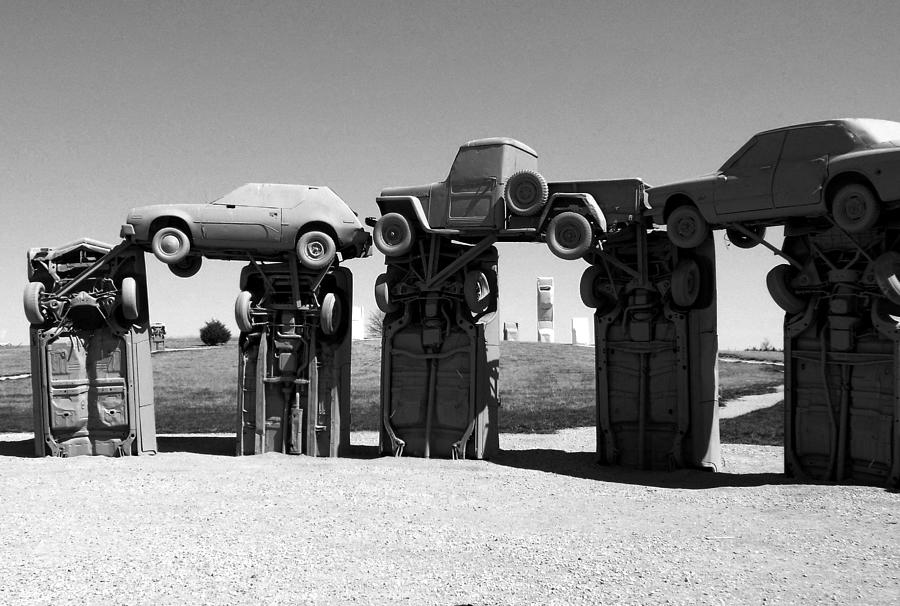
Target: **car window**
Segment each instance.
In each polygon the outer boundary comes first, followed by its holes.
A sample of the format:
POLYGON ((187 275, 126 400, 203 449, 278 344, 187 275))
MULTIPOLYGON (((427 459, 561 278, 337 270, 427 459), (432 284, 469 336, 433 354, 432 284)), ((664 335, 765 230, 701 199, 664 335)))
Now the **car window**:
POLYGON ((773 165, 777 162, 781 149, 782 143, 784 136, 784 132, 777 132, 758 135, 753 139, 745 151, 738 157, 734 160, 729 168, 734 169, 747 169, 773 165))
POLYGON ((809 160, 827 155, 833 155, 847 152, 852 150, 854 143, 850 134, 842 127, 835 125, 808 127, 788 131, 782 155, 783 160, 809 160))
POLYGON ((501 172, 503 151, 502 146, 492 146, 488 147, 478 147, 464 148, 460 150, 453 164, 449 178, 452 191, 464 190, 473 184, 480 183, 491 178, 498 178, 501 172))

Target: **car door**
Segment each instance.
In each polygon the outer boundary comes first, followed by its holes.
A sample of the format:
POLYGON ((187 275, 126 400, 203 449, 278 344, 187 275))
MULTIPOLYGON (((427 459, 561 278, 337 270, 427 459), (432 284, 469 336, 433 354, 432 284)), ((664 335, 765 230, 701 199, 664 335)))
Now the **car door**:
POLYGON ((784 139, 784 131, 759 134, 752 139, 741 153, 720 171, 715 188, 715 211, 726 220, 740 220, 761 217, 773 208, 772 193, 773 177, 784 139))
POLYGON ((827 175, 828 158, 832 155, 849 152, 852 148, 853 141, 850 135, 839 125, 819 125, 800 128, 788 131, 779 163, 774 177, 773 194, 775 208, 781 215, 793 215, 800 210, 818 206, 823 203, 823 185, 827 175))
POLYGON ((219 247, 244 246, 274 247, 281 241, 282 225, 282 210, 276 207, 222 203, 216 202, 206 205, 202 213, 201 220, 201 233, 206 241, 219 247))

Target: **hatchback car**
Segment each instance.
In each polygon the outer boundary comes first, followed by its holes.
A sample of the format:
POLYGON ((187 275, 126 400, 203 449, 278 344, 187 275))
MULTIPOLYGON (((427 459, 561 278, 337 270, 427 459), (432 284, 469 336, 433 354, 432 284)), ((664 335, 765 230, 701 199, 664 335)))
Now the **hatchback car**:
POLYGON ((209 204, 176 204, 139 207, 131 210, 122 229, 122 236, 149 250, 177 275, 188 277, 198 272, 203 257, 228 260, 254 258, 277 260, 292 251, 296 252, 301 264, 309 269, 320 270, 328 267, 339 252, 344 259, 367 256, 371 239, 354 213, 337 194, 327 187, 300 185, 248 183, 209 204))
POLYGON ((900 201, 900 122, 872 119, 837 119, 790 126, 758 133, 740 149, 716 172, 699 178, 650 188, 647 193, 654 223, 666 225, 670 240, 681 248, 692 248, 703 242, 711 228, 725 227, 730 240, 739 247, 749 248, 761 241, 766 226, 785 223, 797 218, 825 217, 848 233, 858 233, 875 226, 883 209, 900 201))

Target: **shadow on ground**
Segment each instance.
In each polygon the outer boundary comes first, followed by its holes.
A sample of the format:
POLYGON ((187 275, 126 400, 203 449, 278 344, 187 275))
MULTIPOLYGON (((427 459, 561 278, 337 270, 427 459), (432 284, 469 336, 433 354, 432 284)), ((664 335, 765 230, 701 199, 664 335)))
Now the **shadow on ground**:
POLYGON ((649 471, 599 464, 596 452, 571 452, 549 449, 502 451, 490 460, 495 464, 522 469, 528 469, 589 480, 666 488, 697 489, 707 489, 725 487, 747 487, 769 485, 807 483, 774 472, 739 474, 691 469, 683 469, 671 471, 649 471))
POLYGON ((8 441, 0 440, 0 456, 26 457, 29 458, 35 457, 34 450, 34 439, 25 439, 23 440, 8 441))

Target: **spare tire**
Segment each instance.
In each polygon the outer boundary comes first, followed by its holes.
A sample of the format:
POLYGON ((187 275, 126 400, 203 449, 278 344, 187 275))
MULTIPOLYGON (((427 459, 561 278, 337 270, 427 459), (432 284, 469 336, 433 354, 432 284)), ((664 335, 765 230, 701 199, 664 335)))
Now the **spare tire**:
POLYGON ((386 256, 391 257, 404 255, 412 248, 413 238, 412 229, 406 217, 398 213, 387 213, 377 220, 373 230, 373 240, 377 249, 386 256))
POLYGON ((139 315, 139 308, 137 288, 137 283, 134 277, 129 276, 122 279, 120 292, 122 311, 125 319, 133 321, 137 319, 139 315))
POLYGON ((691 259, 684 259, 679 261, 672 273, 671 290, 672 301, 674 305, 680 308, 685 309, 691 308, 698 300, 701 290, 701 284, 702 278, 699 266, 695 260, 691 259))
POLYGON ((387 272, 379 275, 376 279, 374 288, 376 304, 380 311, 386 314, 397 311, 401 306, 397 303, 391 300, 390 287, 387 272))
POLYGON ((245 333, 252 332, 254 328, 251 311, 251 302, 252 296, 250 292, 245 290, 240 292, 235 302, 234 310, 236 323, 240 331, 245 333))
POLYGON ((898 271, 900 271, 900 253, 889 251, 876 258, 872 266, 873 273, 876 283, 883 294, 893 303, 900 305, 900 279, 898 279, 898 271))
POLYGON ((46 320, 41 305, 41 296, 45 290, 44 284, 40 282, 29 282, 25 287, 23 299, 24 311, 29 323, 35 325, 42 325, 46 320))
POLYGON ((485 272, 477 270, 466 273, 464 281, 464 297, 467 305, 471 312, 476 315, 486 312, 492 307, 493 295, 491 291, 491 284, 485 272))
POLYGON ((806 309, 807 301, 795 293, 791 287, 791 282, 796 274, 795 268, 787 264, 782 264, 775 267, 768 272, 766 279, 767 288, 773 300, 788 314, 797 314, 802 312, 806 309))
POLYGON ((549 190, 547 183, 544 177, 538 173, 530 170, 522 170, 512 175, 507 181, 504 193, 507 208, 512 215, 531 216, 537 214, 548 200, 549 190))

